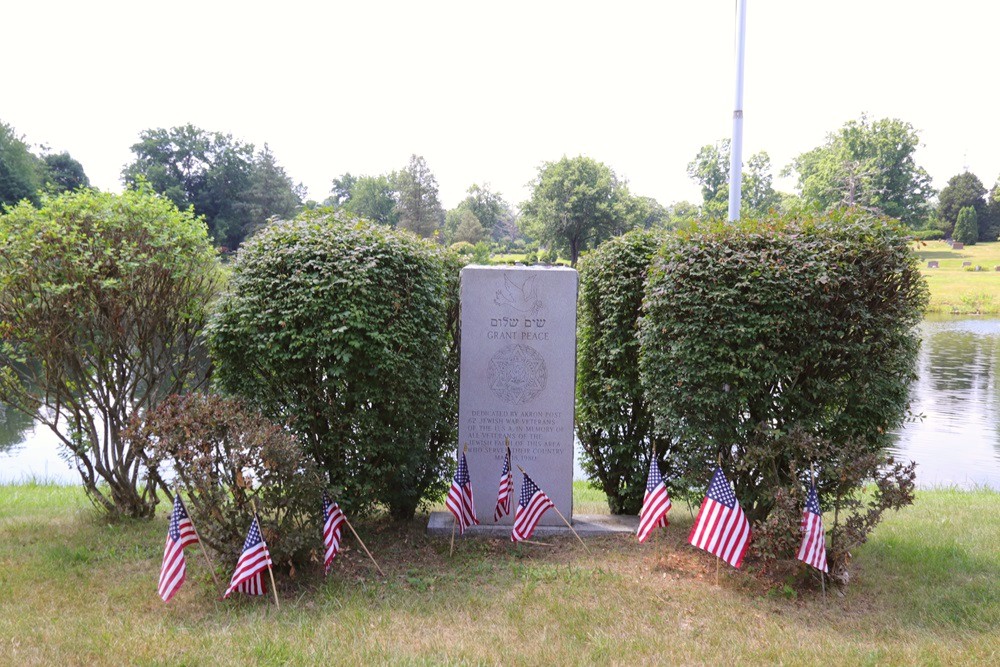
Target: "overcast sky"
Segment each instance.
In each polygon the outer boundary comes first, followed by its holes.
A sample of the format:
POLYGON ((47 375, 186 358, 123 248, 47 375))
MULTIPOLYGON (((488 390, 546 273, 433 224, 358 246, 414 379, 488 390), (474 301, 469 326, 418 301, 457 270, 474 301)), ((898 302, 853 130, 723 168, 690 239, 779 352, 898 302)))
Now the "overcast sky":
MULTIPOLYGON (((489 1, 220 2, 216 1, 130 2, 25 0, 7 3, 0 12, 5 61, 0 116, 30 142, 73 154, 98 188, 121 190, 120 173, 141 130, 189 123, 262 146, 266 141, 288 173, 308 187, 310 197, 322 201, 336 175, 385 173, 406 166, 411 152, 423 155, 438 181, 443 205, 453 208, 471 183, 489 183, 515 205, 527 197, 525 186, 543 162, 583 154, 606 163, 629 182, 633 192, 669 202, 701 199, 685 168, 701 146, 731 135, 733 105, 735 2, 731 0, 633 2, 489 1)), ((777 172, 795 156, 824 142, 825 135, 863 113, 909 121, 923 140, 916 157, 940 187, 967 167, 991 187, 1000 175, 1000 135, 997 131, 1000 4, 969 0, 934 2, 915 0, 748 0, 744 155, 766 149, 777 172)), ((779 188, 791 191, 795 183, 777 179, 779 188)))

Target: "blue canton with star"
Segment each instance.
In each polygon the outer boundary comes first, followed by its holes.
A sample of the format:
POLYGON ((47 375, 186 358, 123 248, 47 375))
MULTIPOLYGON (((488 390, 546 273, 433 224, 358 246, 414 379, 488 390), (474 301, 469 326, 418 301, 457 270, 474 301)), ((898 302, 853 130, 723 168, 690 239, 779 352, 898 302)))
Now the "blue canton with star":
POLYGON ((651 492, 655 490, 658 485, 662 482, 662 475, 657 461, 653 460, 651 463, 650 469, 647 481, 647 486, 646 491, 651 492))
POLYGON ((527 507, 531 499, 539 489, 535 483, 529 478, 527 474, 524 474, 524 480, 522 486, 519 504, 522 506, 527 507))
POLYGON ((806 499, 805 509, 810 512, 819 515, 822 513, 819 503, 818 496, 815 486, 812 486, 806 499))
POLYGON ((255 518, 248 533, 243 549, 245 552, 263 541, 261 535, 257 519, 255 518))
POLYGON ((720 468, 716 469, 709 487, 707 495, 711 499, 732 509, 737 505, 737 500, 728 481, 720 468))
POLYGON ((455 484, 462 486, 468 485, 470 483, 470 479, 465 454, 463 453, 460 458, 458 468, 454 477, 455 484))
POLYGON ((181 535, 180 534, 179 524, 181 520, 187 518, 187 514, 184 510, 183 506, 178 500, 175 501, 168 532, 172 540, 176 541, 180 539, 181 535))

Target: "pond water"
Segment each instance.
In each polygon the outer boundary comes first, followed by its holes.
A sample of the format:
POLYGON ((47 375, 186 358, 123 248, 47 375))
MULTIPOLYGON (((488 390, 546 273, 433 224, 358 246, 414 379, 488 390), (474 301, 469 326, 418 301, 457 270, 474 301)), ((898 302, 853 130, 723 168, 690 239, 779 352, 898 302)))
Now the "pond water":
MULTIPOLYGON (((911 389, 911 410, 922 418, 907 424, 899 431, 894 450, 901 458, 918 461, 917 478, 921 486, 955 485, 960 487, 985 486, 1000 490, 1000 331, 1000 318, 957 319, 951 318, 929 318, 920 325, 923 344, 917 364, 918 380, 911 389)), ((11 409, 0 407, 0 483, 36 479, 71 484, 80 482, 78 474, 60 454, 59 442, 48 429, 34 425, 31 420, 11 409)), ((575 478, 583 479, 578 463, 575 467, 575 478)))

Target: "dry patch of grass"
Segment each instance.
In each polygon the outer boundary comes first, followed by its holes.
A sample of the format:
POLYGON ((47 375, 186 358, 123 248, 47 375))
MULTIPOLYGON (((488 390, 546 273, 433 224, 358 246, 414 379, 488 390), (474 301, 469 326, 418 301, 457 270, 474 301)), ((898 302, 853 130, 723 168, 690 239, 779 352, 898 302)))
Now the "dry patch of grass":
MULTIPOLYGON (((188 550, 189 581, 168 606, 159 601, 155 589, 167 519, 110 526, 94 518, 78 489, 0 487, 0 663, 11 664, 403 664, 787 663, 798 664, 995 664, 1000 656, 1000 493, 941 491, 920 492, 916 505, 890 517, 856 556, 856 579, 846 591, 831 591, 824 601, 818 590, 722 566, 717 585, 715 559, 684 544, 692 519, 685 508, 675 508, 670 527, 642 546, 630 535, 589 539, 589 554, 570 537, 545 539, 553 546, 514 545, 503 539, 459 539, 449 559, 447 538, 428 538, 423 517, 409 523, 356 522, 387 575, 380 578, 350 537, 328 580, 314 567, 280 579, 281 611, 268 598, 220 600, 199 553, 188 550)), ((230 564, 219 564, 220 578, 228 578, 230 564)))

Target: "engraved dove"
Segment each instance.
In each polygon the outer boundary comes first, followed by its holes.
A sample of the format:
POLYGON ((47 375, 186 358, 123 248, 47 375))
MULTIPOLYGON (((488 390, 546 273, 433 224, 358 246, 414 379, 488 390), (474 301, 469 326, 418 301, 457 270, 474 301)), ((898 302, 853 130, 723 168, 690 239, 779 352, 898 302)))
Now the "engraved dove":
POLYGON ((494 303, 501 306, 508 306, 522 313, 535 314, 541 309, 542 303, 538 298, 536 281, 536 276, 529 277, 520 285, 514 282, 505 272, 503 288, 496 291, 494 303))

